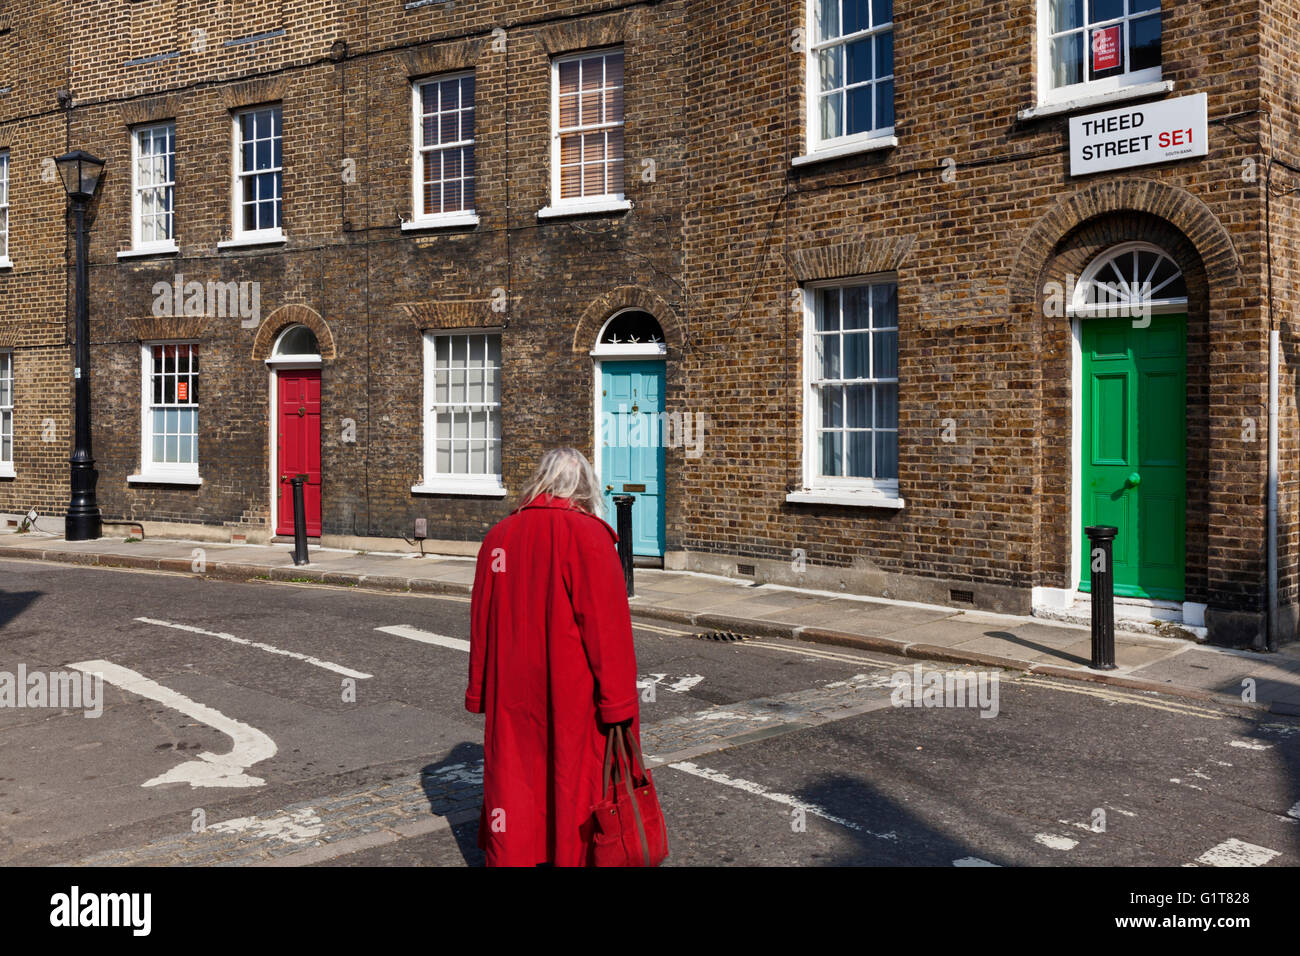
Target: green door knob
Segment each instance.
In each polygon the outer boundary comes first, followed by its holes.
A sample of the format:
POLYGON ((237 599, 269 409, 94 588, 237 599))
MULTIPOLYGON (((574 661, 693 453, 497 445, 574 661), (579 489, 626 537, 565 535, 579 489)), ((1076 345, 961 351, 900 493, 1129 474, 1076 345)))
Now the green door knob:
POLYGON ((1141 478, 1140 473, 1134 472, 1127 477, 1127 484, 1132 487, 1136 487, 1140 484, 1141 478))

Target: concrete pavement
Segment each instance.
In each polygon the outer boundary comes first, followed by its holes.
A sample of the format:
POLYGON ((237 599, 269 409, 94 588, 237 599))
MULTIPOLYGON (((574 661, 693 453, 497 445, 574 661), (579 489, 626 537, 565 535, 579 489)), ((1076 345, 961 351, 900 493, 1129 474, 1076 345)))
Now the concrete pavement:
MULTIPOLYGON (((1116 634, 1116 671, 1091 671, 1089 630, 1069 623, 767 585, 756 586, 730 579, 688 572, 637 569, 633 613, 709 631, 726 631, 852 647, 912 658, 1007 669, 1151 691, 1300 716, 1300 643, 1272 655, 1205 646, 1186 639, 1123 631, 1116 634)), ((161 539, 140 540, 111 537, 73 544, 53 535, 0 533, 0 557, 163 571, 224 580, 266 579, 381 590, 438 594, 469 594, 475 563, 468 557, 361 552, 311 548, 309 565, 295 568, 289 544, 243 545, 161 539)))

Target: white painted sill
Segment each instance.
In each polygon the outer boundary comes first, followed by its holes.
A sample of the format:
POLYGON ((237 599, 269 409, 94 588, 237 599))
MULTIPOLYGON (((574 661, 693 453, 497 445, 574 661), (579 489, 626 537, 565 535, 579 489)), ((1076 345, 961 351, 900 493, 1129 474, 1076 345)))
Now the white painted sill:
POLYGON ((7 256, 0 256, 0 269, 13 269, 13 261, 7 256))
POLYGON ((0 479, 5 479, 16 478, 16 472, 13 465, 9 464, 0 464, 0 479))
POLYGON ((478 215, 473 212, 459 212, 419 218, 411 221, 403 221, 400 228, 403 232, 477 226, 480 221, 478 215))
POLYGON ((1175 84, 1171 79, 1135 85, 1101 93, 1080 96, 1058 102, 1047 103, 1021 110, 1016 114, 1019 120, 1024 121, 1068 113, 1135 99, 1172 92, 1175 84))
POLYGON ((430 483, 425 483, 412 486, 411 493, 416 494, 471 495, 476 496, 501 498, 507 495, 508 491, 502 484, 489 481, 467 481, 441 480, 430 483))
POLYGON ((537 212, 537 219, 544 219, 593 214, 627 212, 632 208, 629 200, 606 197, 598 200, 575 202, 563 202, 545 207, 537 212))
POLYGON ((875 493, 821 490, 804 490, 787 494, 786 499, 787 503, 804 504, 827 504, 902 510, 905 506, 905 499, 875 493))
POLYGON ((126 259, 179 253, 179 248, 174 242, 151 247, 143 247, 120 251, 116 254, 118 259, 126 259))
POLYGON ((243 236, 227 240, 218 241, 217 249, 239 248, 283 244, 287 241, 287 237, 282 233, 274 234, 257 235, 243 236))
POLYGON ((201 478, 197 475, 186 475, 144 472, 146 473, 128 475, 127 480, 128 484, 164 484, 197 487, 203 483, 201 478))
POLYGON ((847 143, 816 150, 811 153, 797 156, 792 160, 792 165, 798 167, 858 154, 878 151, 897 147, 899 142, 897 137, 892 135, 851 143, 847 143))

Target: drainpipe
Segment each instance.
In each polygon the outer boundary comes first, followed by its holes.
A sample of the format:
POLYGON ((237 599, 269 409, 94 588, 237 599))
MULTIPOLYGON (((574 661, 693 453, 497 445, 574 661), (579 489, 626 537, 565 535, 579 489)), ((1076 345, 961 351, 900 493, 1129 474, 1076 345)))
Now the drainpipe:
POLYGON ((1276 650, 1278 645, 1278 570, 1277 547, 1279 446, 1279 330, 1271 329, 1269 335, 1269 399, 1267 505, 1267 563, 1268 585, 1267 642, 1268 650, 1276 650))

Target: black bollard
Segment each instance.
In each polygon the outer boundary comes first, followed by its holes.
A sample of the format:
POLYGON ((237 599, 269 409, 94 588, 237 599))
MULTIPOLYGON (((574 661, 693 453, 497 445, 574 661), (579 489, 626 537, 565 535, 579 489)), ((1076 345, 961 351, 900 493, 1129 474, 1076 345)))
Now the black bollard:
POLYGON ((1091 668, 1101 670, 1116 670, 1114 628, 1113 555, 1113 541, 1119 529, 1112 526, 1090 526, 1084 530, 1090 541, 1089 553, 1091 590, 1091 668))
POLYGON ((628 598, 634 596, 632 538, 632 509, 634 497, 630 495, 614 495, 613 499, 616 507, 617 518, 618 550, 624 573, 628 598))
POLYGON ((293 502, 294 526, 294 535, 295 539, 293 560, 295 565, 304 565, 309 563, 305 514, 304 486, 306 479, 306 475, 298 475, 291 479, 293 502))

